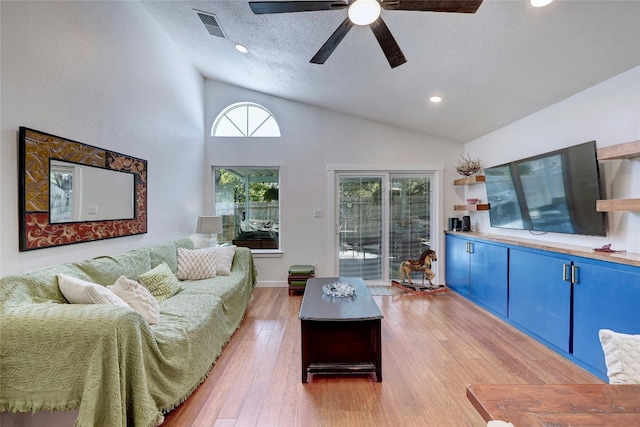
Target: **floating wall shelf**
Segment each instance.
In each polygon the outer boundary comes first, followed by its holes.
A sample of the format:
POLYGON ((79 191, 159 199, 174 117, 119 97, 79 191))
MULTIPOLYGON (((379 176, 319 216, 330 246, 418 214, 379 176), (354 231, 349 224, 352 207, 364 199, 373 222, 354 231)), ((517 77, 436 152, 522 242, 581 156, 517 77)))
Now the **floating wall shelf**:
POLYGON ((490 208, 490 204, 486 203, 478 203, 480 204, 470 205, 454 205, 454 210, 457 211, 482 211, 489 210, 490 208))
MULTIPOLYGON (((630 142, 602 148, 597 150, 598 161, 610 160, 631 159, 640 159, 640 140, 630 142)), ((598 200, 596 203, 596 210, 599 212, 625 211, 635 211, 640 212, 640 199, 612 199, 610 200, 598 200)))
MULTIPOLYGON (((474 175, 467 177, 461 178, 454 180, 454 186, 462 186, 481 183, 485 183, 485 175, 474 175)), ((490 209, 490 204, 486 203, 479 203, 474 205, 469 204, 467 205, 454 205, 454 211, 485 211, 490 209)))
POLYGON ((640 212, 640 199, 610 199, 608 200, 597 200, 596 205, 596 210, 599 212, 624 211, 636 211, 640 212))
POLYGON ((483 175, 475 175, 473 176, 467 177, 454 180, 454 185, 456 186, 460 186, 479 183, 484 183, 485 181, 485 176, 483 175))
POLYGON ((640 140, 630 142, 607 147, 602 148, 597 150, 597 156, 599 161, 606 160, 625 159, 629 159, 640 158, 640 140))

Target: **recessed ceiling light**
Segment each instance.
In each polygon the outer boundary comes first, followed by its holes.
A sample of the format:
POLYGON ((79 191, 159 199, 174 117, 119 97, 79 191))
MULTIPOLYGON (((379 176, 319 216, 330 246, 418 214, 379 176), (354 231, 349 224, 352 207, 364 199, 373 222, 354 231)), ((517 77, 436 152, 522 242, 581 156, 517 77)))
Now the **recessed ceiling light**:
POLYGON ((534 7, 542 7, 546 6, 552 2, 554 0, 530 0, 530 4, 534 7))
POLYGON ((243 53, 248 53, 248 49, 243 45, 239 43, 236 43, 235 46, 235 48, 238 52, 243 53))
POLYGON ((438 96, 432 96, 430 99, 430 101, 434 103, 438 103, 442 101, 442 98, 438 96))

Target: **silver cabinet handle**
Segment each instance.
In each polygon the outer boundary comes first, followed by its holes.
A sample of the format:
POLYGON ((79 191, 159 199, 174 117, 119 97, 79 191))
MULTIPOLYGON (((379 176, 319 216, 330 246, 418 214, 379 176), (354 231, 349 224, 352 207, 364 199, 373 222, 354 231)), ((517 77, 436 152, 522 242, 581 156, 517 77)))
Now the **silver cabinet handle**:
POLYGON ((578 269, 579 269, 576 265, 572 265, 571 268, 571 283, 575 284, 579 283, 578 276, 578 269))
POLYGON ((570 277, 569 279, 567 272, 568 272, 568 267, 570 267, 570 265, 568 264, 563 264, 563 281, 570 281, 570 277))

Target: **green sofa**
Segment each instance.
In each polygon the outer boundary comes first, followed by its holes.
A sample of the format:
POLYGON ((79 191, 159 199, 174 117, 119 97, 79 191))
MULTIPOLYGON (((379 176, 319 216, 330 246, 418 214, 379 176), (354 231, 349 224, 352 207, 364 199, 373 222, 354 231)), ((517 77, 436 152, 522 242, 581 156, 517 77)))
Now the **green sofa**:
POLYGON ((27 412, 79 409, 75 426, 131 426, 150 427, 163 423, 163 415, 183 402, 207 376, 213 364, 242 320, 256 281, 256 273, 250 249, 237 247, 230 275, 195 281, 181 281, 185 289, 160 304, 160 322, 150 326, 141 314, 128 307, 101 305, 68 304, 59 289, 55 275, 62 273, 106 286, 114 283, 121 274, 135 280, 142 274, 164 261, 176 272, 177 266, 177 247, 194 248, 191 239, 182 239, 113 256, 100 257, 75 263, 65 264, 6 277, 0 280, 0 322, 1 326, 0 363, 0 411, 27 412))

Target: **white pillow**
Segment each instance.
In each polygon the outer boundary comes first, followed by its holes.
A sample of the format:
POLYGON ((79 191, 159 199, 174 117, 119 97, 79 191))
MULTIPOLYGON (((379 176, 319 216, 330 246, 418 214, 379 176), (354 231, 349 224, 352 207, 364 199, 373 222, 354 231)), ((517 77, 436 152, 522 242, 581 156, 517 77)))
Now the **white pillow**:
POLYGON ((59 288, 66 299, 73 304, 106 304, 129 307, 127 303, 118 296, 104 286, 73 277, 62 274, 57 275, 59 288))
POLYGON ((610 384, 640 384, 640 335, 632 335, 619 333, 606 329, 599 330, 599 337, 604 352, 608 375, 610 384))
POLYGON ((181 280, 196 280, 207 279, 216 277, 216 252, 214 247, 192 250, 181 248, 177 248, 178 269, 177 267, 176 277, 181 280))
POLYGON ((227 276, 231 274, 230 270, 231 270, 232 265, 236 249, 236 245, 231 245, 227 246, 218 246, 213 248, 216 252, 216 256, 217 274, 223 276, 227 276))
POLYGON ((123 300, 132 308, 142 314, 149 324, 158 324, 160 312, 158 303, 155 297, 150 293, 148 289, 136 281, 127 278, 126 276, 122 275, 117 280, 114 285, 106 287, 123 300))

